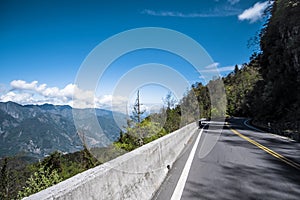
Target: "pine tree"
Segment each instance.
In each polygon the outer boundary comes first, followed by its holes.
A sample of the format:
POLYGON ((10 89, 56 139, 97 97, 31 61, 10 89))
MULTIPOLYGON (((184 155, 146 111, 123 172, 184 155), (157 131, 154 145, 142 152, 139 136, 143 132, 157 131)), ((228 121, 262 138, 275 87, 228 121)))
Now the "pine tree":
POLYGON ((8 168, 7 170, 8 166, 7 167, 8 163, 8 158, 4 158, 4 162, 2 168, 1 167, 0 178, 0 199, 6 199, 8 196, 8 186, 7 188, 8 182, 8 168))
POLYGON ((141 105, 140 100, 140 94, 138 89, 137 93, 137 97, 133 108, 132 115, 132 119, 139 124, 140 122, 141 124, 141 117, 145 112, 145 110, 141 110, 142 103, 141 105))

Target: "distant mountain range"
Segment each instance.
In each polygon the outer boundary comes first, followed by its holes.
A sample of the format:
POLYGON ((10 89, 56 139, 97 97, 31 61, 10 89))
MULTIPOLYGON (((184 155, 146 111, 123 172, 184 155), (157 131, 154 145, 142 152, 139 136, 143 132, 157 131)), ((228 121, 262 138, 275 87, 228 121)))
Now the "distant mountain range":
POLYGON ((51 153, 56 150, 66 153, 74 152, 82 149, 83 145, 82 138, 89 147, 101 147, 106 146, 118 139, 121 128, 126 125, 126 115, 119 113, 101 109, 73 109, 69 106, 60 106, 48 104, 40 105, 22 105, 12 102, 0 102, 0 157, 9 156, 20 154, 25 154, 37 158, 41 158, 51 153), (94 117, 98 123, 92 123, 94 117), (74 118, 76 123, 75 127, 74 118))

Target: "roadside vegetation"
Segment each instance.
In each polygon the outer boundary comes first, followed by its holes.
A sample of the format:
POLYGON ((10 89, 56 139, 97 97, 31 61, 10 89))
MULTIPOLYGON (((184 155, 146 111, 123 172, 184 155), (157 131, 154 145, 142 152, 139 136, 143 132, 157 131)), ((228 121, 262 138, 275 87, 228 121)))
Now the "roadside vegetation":
POLYGON ((101 163, 92 156, 88 150, 85 148, 81 151, 64 155, 59 152, 53 152, 50 156, 46 157, 41 161, 28 161, 28 157, 20 155, 13 157, 7 157, 0 160, 0 199, 20 199, 30 195, 44 189, 57 183, 61 181, 71 177, 90 168, 94 167, 101 163))

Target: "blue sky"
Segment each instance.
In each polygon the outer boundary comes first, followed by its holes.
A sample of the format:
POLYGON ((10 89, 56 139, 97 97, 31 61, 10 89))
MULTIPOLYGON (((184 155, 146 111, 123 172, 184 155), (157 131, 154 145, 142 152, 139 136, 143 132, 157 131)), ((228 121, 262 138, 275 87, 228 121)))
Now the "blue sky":
MULTIPOLYGON (((248 62, 254 48, 247 48, 248 40, 257 34, 263 24, 261 13, 267 5, 266 1, 248 0, 205 0, 185 1, 171 0, 163 1, 153 0, 101 1, 66 0, 38 1, 0 0, 0 65, 1 69, 0 78, 0 101, 6 101, 11 100, 23 104, 37 104, 48 103, 72 105, 72 94, 76 87, 74 82, 79 69, 86 56, 100 43, 114 35, 127 30, 144 27, 159 27, 171 29, 182 33, 197 41, 209 54, 220 71, 221 75, 226 75, 232 70, 234 65, 248 62)), ((182 58, 167 52, 152 49, 148 49, 129 53, 115 61, 106 72, 96 93, 98 103, 97 107, 109 108, 113 90, 121 76, 138 65, 149 63, 162 63, 173 67, 188 80, 190 84, 201 80, 197 74, 193 72, 192 66, 182 58)), ((154 85, 144 87, 143 101, 149 103, 153 102, 158 103, 169 89, 154 85)), ((134 98, 134 91, 129 98, 134 98)))

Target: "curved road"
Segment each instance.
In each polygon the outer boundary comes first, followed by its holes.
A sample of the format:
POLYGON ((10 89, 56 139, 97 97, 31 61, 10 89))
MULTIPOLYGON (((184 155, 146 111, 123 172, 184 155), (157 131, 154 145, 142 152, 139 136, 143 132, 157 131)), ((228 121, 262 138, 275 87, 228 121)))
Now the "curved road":
POLYGON ((235 118, 228 121, 225 126, 213 123, 196 132, 187 148, 181 155, 179 159, 175 162, 163 184, 154 197, 153 200, 180 199, 184 200, 199 199, 296 199, 300 199, 300 144, 292 140, 264 132, 254 128, 247 124, 247 119, 235 118), (203 149, 204 141, 214 140, 218 141, 205 157, 200 156, 203 149))

